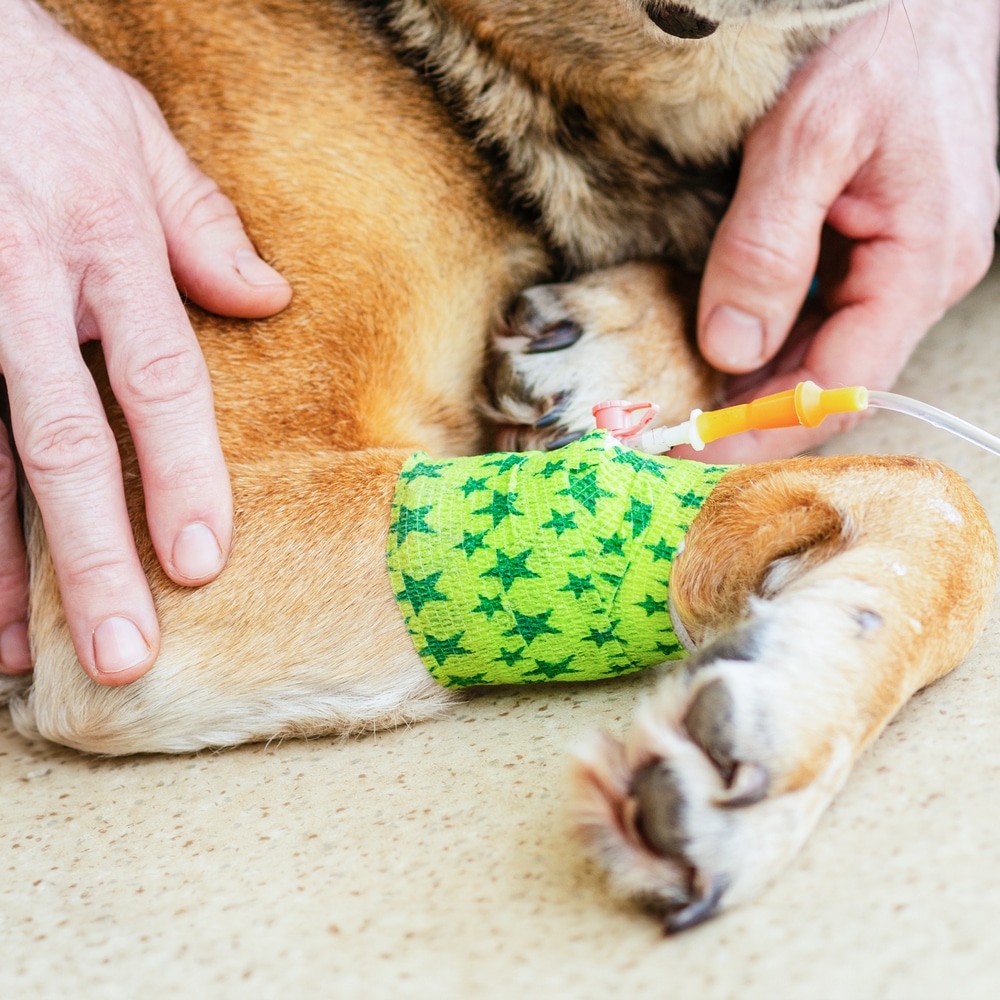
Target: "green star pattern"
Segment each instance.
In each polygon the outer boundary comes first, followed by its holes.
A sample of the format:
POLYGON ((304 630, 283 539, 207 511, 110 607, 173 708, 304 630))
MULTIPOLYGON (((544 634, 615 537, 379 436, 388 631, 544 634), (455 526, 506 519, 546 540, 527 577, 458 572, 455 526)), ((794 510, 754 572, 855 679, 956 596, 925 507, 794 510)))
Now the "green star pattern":
POLYGON ((551 508, 551 516, 550 520, 543 523, 540 527, 554 530, 559 537, 567 530, 577 529, 579 525, 575 524, 576 510, 563 514, 551 508))
POLYGON ((443 665, 452 656, 472 655, 472 651, 463 647, 459 644, 464 632, 459 632, 446 639, 441 639, 429 634, 424 637, 427 645, 423 650, 418 650, 418 654, 423 658, 432 657, 438 666, 443 665))
POLYGON ((410 603, 415 614, 419 615, 424 606, 430 601, 449 601, 448 596, 435 589, 436 584, 444 571, 438 571, 423 578, 412 577, 402 572, 403 589, 395 594, 397 601, 406 601, 410 603))
POLYGON ((429 505, 418 508, 410 508, 405 505, 393 506, 394 519, 390 528, 390 532, 395 534, 397 546, 401 545, 413 531, 430 534, 435 534, 434 529, 427 524, 425 518, 428 513, 433 509, 433 505, 429 505))
POLYGON ((650 522, 653 509, 652 505, 643 502, 632 496, 630 500, 630 509, 623 515, 624 519, 632 525, 632 535, 634 539, 644 533, 650 522))
POLYGON ((599 537, 595 539, 601 543, 601 556, 612 554, 621 556, 625 555, 624 547, 627 539, 623 536, 615 535, 609 538, 599 537))
POLYGON ((546 634, 560 634, 560 630, 552 627, 547 622, 553 613, 553 609, 546 610, 536 615, 525 614, 515 609, 513 613, 515 624, 513 628, 502 633, 503 637, 519 636, 523 639, 526 645, 530 645, 538 636, 546 634))
POLYGON ((662 480, 666 478, 665 470, 660 459, 653 456, 647 456, 640 452, 630 449, 620 449, 622 450, 611 459, 615 462, 629 465, 637 472, 643 471, 648 472, 662 480))
POLYGON ((503 610, 504 604, 502 596, 492 597, 480 594, 478 594, 479 602, 477 606, 471 608, 471 613, 480 613, 486 615, 487 620, 492 620, 493 616, 503 610))
POLYGON ((484 456, 482 463, 483 467, 496 466, 499 473, 504 473, 522 464, 527 460, 525 454, 515 453, 508 453, 484 456))
POLYGON ((523 660, 525 647, 521 647, 513 650, 508 650, 505 648, 501 648, 500 656, 491 662, 504 662, 508 668, 513 666, 523 660))
POLYGON ((436 463, 421 453, 406 462, 397 484, 387 545, 388 567, 393 590, 419 655, 438 682, 453 689, 493 684, 586 680, 616 676, 684 655, 671 625, 668 607, 670 565, 686 531, 706 497, 728 468, 645 455, 626 449, 598 430, 554 453, 495 454, 436 463))
POLYGON ((569 582, 559 590, 573 593, 577 600, 581 595, 587 591, 596 590, 596 587, 589 574, 585 577, 581 577, 577 576, 571 572, 567 572, 569 582))
POLYGON ((557 473, 565 470, 565 458, 546 462, 544 467, 533 474, 537 476, 542 476, 548 479, 557 473))
POLYGON ((492 502, 488 506, 472 511, 473 514, 491 514, 494 529, 510 515, 524 516, 523 511, 516 509, 514 504, 518 497, 517 492, 508 492, 500 493, 494 489, 492 502))
POLYGON ((447 463, 427 463, 420 461, 408 466, 400 474, 401 478, 409 482, 421 476, 432 478, 440 478, 442 469, 446 468, 447 463))
POLYGON ((444 683, 444 686, 458 688, 481 685, 487 683, 486 678, 488 674, 484 671, 479 673, 462 676, 449 675, 444 683))
POLYGON ((574 654, 570 655, 558 662, 551 662, 539 659, 535 659, 536 668, 532 670, 525 671, 524 678, 530 678, 552 680, 564 675, 575 674, 580 671, 569 667, 569 663, 574 659, 574 654))
POLYGON ((489 488, 487 485, 490 477, 475 478, 471 476, 459 487, 467 498, 473 492, 489 492, 489 488))
POLYGON ((664 538, 661 537, 655 545, 646 545, 645 547, 651 551, 653 555, 654 562, 662 560, 672 562, 677 550, 677 546, 672 546, 667 544, 664 538))
POLYGON ((516 580, 538 578, 539 574, 527 567, 526 563, 533 550, 529 548, 512 557, 499 547, 496 551, 496 565, 482 573, 480 577, 495 577, 500 580, 505 592, 509 591, 516 580))
POLYGON ((605 644, 615 642, 622 644, 627 644, 614 631, 616 627, 620 624, 619 620, 614 620, 606 629, 600 630, 591 627, 589 635, 582 638, 582 642, 593 642, 597 648, 602 648, 605 644))
POLYGON ((636 602, 636 606, 643 608, 648 616, 659 613, 663 614, 668 613, 667 600, 665 599, 658 601, 653 598, 651 594, 646 594, 642 601, 636 602))
POLYGON ((471 557, 474 552, 480 549, 487 547, 483 540, 488 532, 485 531, 474 534, 466 530, 463 533, 463 539, 454 548, 464 551, 467 557, 471 557))
POLYGON ((704 498, 692 490, 690 490, 682 494, 675 494, 682 507, 689 508, 699 509, 703 502, 704 498))
POLYGON ((571 470, 569 477, 570 481, 567 487, 557 491, 557 495, 567 495, 577 502, 593 516, 596 516, 596 506, 598 501, 605 498, 615 498, 615 494, 604 489, 598 485, 597 478, 598 474, 595 468, 582 466, 576 470, 571 470))
POLYGON ((662 641, 656 644, 657 652, 661 654, 663 659, 674 659, 682 657, 684 653, 684 648, 679 642, 674 640, 664 642, 662 641))

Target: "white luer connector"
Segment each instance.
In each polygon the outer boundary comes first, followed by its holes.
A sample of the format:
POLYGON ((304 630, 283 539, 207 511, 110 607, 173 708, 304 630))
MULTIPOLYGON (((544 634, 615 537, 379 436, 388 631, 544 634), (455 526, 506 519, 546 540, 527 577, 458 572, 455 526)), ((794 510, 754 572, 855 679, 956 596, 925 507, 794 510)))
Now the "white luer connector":
POLYGON ((689 445, 696 451, 702 451, 705 447, 705 443, 700 437, 697 427, 697 419, 703 411, 695 408, 686 422, 669 427, 659 427, 646 430, 634 438, 626 438, 623 443, 642 451, 652 454, 662 454, 680 445, 689 445))

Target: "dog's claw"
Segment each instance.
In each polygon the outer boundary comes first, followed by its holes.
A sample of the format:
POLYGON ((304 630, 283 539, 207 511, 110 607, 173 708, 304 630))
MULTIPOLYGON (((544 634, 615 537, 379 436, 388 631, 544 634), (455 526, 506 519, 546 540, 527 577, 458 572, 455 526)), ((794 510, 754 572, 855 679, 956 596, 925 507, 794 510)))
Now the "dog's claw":
POLYGON ((553 451, 579 440, 587 431, 581 431, 565 435, 557 439, 547 443, 545 447, 547 451, 553 451))
POLYGON ((543 429, 558 423, 564 412, 567 397, 565 393, 558 393, 551 408, 534 423, 534 429, 543 429))
POLYGON ((579 324, 571 320, 562 320, 544 329, 538 336, 531 339, 526 348, 526 353, 544 353, 566 349, 576 343, 583 334, 583 329, 579 324))
POLYGON ((724 879, 718 877, 711 880, 705 890, 696 898, 680 909, 672 911, 664 917, 664 932, 668 935, 676 934, 696 926, 711 917, 718 907, 727 887, 724 879))
POLYGON ((767 771, 761 764, 750 762, 741 762, 736 765, 730 785, 726 790, 715 795, 711 801, 721 806, 732 808, 737 808, 752 805, 763 800, 769 791, 770 779, 767 771))

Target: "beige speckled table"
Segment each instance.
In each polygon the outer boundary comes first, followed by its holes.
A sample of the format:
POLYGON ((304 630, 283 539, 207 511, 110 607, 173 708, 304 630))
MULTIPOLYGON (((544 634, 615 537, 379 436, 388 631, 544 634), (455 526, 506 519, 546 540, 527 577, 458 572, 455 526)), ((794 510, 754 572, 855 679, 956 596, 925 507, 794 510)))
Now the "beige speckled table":
MULTIPOLYGON (((960 669, 910 704, 866 757, 798 860, 762 900, 677 939, 665 940, 648 916, 606 897, 600 877, 570 839, 563 790, 566 746, 587 726, 621 728, 650 677, 586 687, 563 685, 472 699, 449 720, 359 740, 290 742, 187 757, 97 760, 19 738, 0 714, 0 770, 4 792, 0 839, 0 998, 316 997, 460 997, 871 998, 971 998, 1000 996, 1000 619, 997 612, 978 648, 960 669)), ((1000 431, 1000 365, 994 332, 1000 327, 1000 270, 996 272, 926 340, 899 389, 1000 431)), ((944 459, 966 476, 1000 526, 1000 460, 898 415, 881 414, 835 444, 841 451, 913 451, 944 459)))

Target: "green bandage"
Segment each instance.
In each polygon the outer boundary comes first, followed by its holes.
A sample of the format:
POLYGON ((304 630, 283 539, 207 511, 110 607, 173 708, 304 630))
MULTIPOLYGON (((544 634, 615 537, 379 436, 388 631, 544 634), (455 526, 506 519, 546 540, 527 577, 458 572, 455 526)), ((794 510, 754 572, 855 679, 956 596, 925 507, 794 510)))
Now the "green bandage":
POLYGON ((505 453, 435 462, 422 454, 411 457, 401 471, 395 494, 386 555, 393 588, 418 652, 437 681, 447 687, 560 680, 579 681, 617 676, 684 655, 667 610, 671 561, 690 523, 726 467, 645 455, 619 445, 601 430, 555 452, 505 453))

